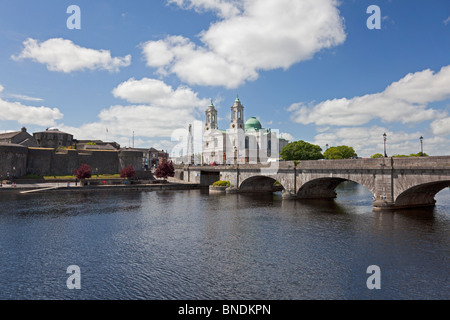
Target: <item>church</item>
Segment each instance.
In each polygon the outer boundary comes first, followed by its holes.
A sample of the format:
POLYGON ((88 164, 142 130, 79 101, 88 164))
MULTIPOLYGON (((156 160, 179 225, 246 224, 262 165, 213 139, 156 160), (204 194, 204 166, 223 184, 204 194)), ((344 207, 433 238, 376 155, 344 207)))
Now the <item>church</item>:
POLYGON ((251 117, 244 124, 244 108, 238 96, 231 108, 230 126, 225 130, 218 129, 218 113, 212 101, 210 105, 205 111, 206 117, 203 133, 203 141, 202 164, 252 164, 265 163, 279 160, 279 155, 282 148, 288 144, 287 140, 280 137, 278 130, 265 129, 255 117, 251 117))

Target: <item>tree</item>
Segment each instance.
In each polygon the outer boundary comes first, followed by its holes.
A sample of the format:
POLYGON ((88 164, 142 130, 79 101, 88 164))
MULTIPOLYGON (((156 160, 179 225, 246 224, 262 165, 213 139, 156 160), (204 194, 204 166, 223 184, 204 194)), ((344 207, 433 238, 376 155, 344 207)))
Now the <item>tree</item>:
POLYGON ((162 161, 156 169, 155 172, 155 176, 158 178, 162 178, 173 177, 175 172, 174 167, 172 161, 169 162, 165 159, 162 160, 162 161))
POLYGON ((381 153, 377 153, 373 155, 372 154, 371 158, 383 158, 384 157, 381 153))
POLYGON ((320 146, 316 145, 300 140, 301 141, 296 141, 288 144, 281 150, 280 154, 281 158, 287 161, 300 160, 314 160, 323 159, 322 150, 320 146))
POLYGON ((425 153, 421 152, 420 152, 416 154, 410 154, 410 157, 428 157, 429 155, 425 153))
POLYGON ((78 169, 74 171, 75 177, 76 175, 77 179, 82 180, 91 178, 91 175, 92 171, 90 166, 86 164, 82 164, 78 169))
POLYGON ((324 152, 324 155, 325 159, 348 159, 352 158, 357 157, 357 155, 353 148, 348 146, 343 145, 343 146, 334 147, 330 147, 329 149, 324 152))
POLYGON ((121 178, 125 178, 129 179, 133 177, 136 173, 135 169, 130 165, 131 166, 126 167, 121 170, 120 175, 121 178))
POLYGON ((428 154, 420 152, 416 154, 404 155, 397 154, 392 156, 393 157, 428 157, 428 154))

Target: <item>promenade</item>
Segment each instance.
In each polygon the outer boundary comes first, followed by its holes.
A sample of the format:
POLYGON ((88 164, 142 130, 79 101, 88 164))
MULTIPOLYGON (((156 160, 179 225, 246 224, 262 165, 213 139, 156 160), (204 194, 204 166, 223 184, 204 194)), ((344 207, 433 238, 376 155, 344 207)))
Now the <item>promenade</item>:
POLYGON ((81 186, 80 183, 75 184, 74 182, 50 182, 46 183, 37 183, 17 184, 15 185, 3 183, 0 189, 0 193, 15 193, 24 194, 38 192, 57 192, 61 191, 68 192, 82 192, 86 191, 90 192, 94 191, 117 190, 132 191, 149 190, 147 191, 160 190, 178 190, 197 189, 201 188, 199 184, 193 183, 175 182, 144 184, 126 184, 104 185, 89 185, 81 186))

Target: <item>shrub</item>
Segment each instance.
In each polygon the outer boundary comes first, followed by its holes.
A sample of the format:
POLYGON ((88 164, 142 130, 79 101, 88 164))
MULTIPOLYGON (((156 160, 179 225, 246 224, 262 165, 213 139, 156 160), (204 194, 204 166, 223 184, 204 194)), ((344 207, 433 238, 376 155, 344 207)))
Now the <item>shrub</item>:
POLYGON ((91 173, 92 171, 90 166, 86 164, 82 164, 78 169, 74 171, 74 175, 80 180, 91 178, 91 173))
POLYGON ((172 161, 168 162, 166 159, 163 159, 162 161, 155 171, 155 175, 157 178, 161 178, 174 177, 174 173, 175 173, 174 167, 172 161))
POLYGON ((213 183, 213 186, 226 187, 224 186, 229 187, 231 186, 230 181, 217 181, 213 183))
POLYGON ((133 177, 136 173, 135 169, 134 169, 131 165, 127 167, 122 169, 120 173, 120 177, 123 178, 127 178, 129 179, 133 177))

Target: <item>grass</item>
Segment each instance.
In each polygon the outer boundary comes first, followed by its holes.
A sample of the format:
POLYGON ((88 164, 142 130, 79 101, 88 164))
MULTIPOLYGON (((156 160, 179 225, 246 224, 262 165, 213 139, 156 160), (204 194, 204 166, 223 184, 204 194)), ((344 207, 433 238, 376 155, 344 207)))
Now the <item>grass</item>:
MULTIPOLYGON (((98 174, 100 175, 93 174, 90 179, 118 179, 120 178, 120 174, 98 174)), ((44 180, 61 180, 76 179, 76 176, 72 175, 68 176, 43 176, 44 180)))

